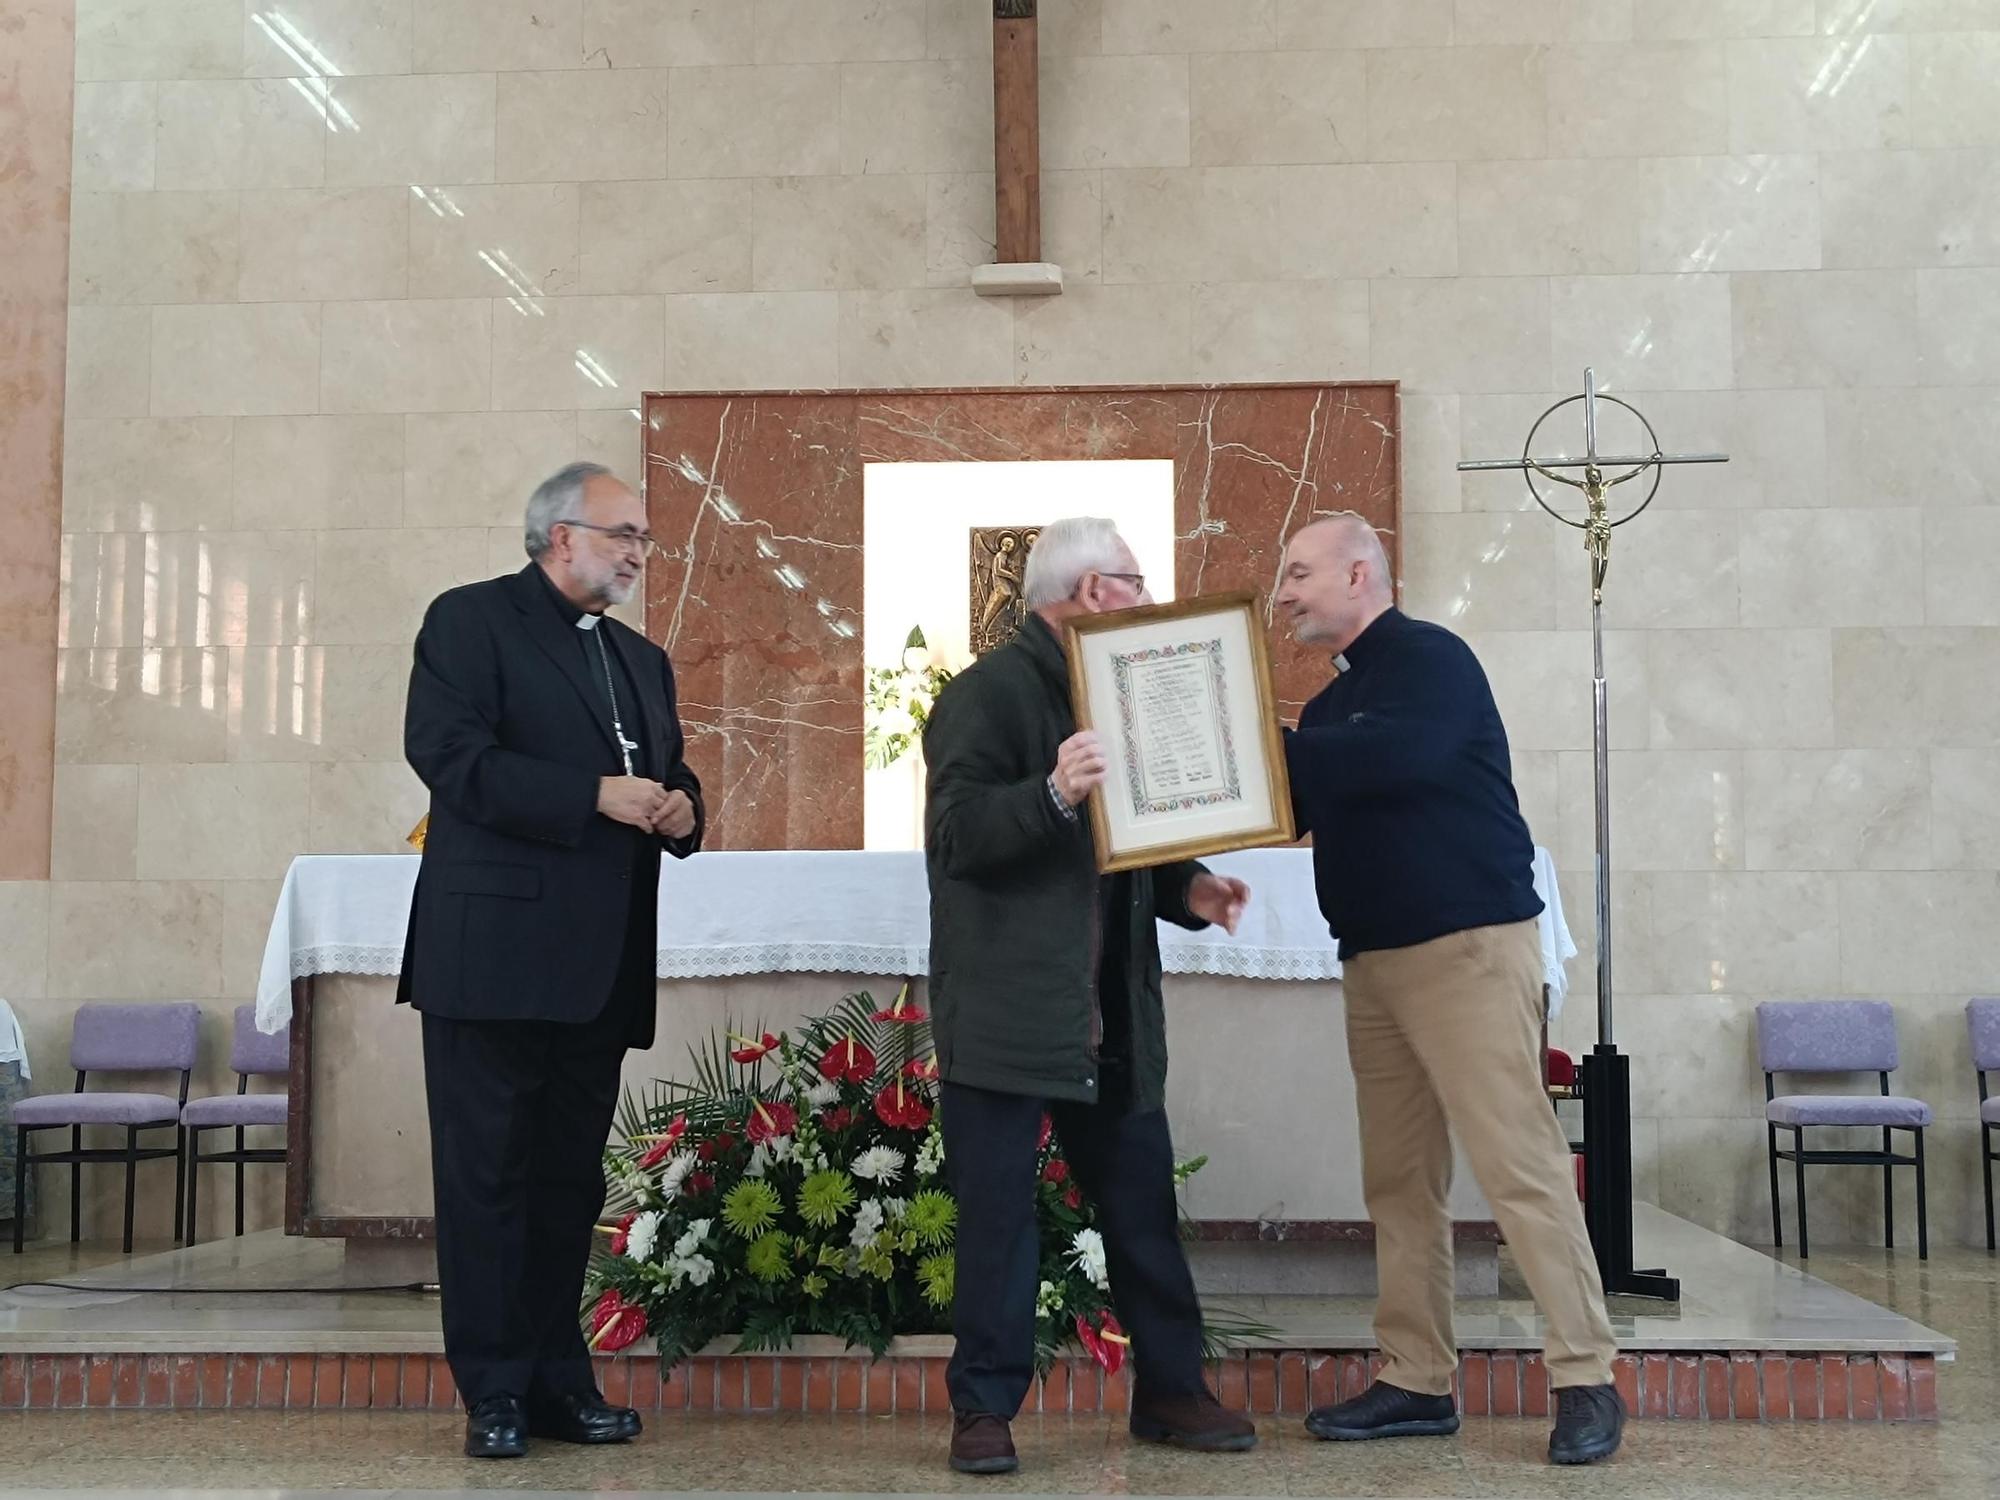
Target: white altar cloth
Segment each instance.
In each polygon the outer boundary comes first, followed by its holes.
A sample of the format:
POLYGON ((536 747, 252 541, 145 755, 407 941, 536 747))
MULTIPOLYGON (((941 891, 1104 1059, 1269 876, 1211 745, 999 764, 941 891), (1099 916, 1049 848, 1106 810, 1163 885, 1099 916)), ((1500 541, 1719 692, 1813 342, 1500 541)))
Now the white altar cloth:
MULTIPOLYGON (((815 972, 891 976, 922 975, 928 972, 928 893, 922 852, 757 851, 704 853, 689 861, 663 860, 656 972, 661 979, 724 977, 762 973, 815 972)), ((294 859, 283 882, 264 951, 256 998, 258 1027, 269 1034, 289 1023, 292 980, 322 973, 397 975, 420 855, 305 855, 294 859)), ((1332 981, 1341 973, 1335 947, 1317 906, 1308 849, 1249 850, 1204 861, 1211 869, 1244 879, 1253 897, 1235 938, 1216 928, 1197 933, 1170 926, 1161 928, 1162 967, 1166 972, 1287 981, 1332 981)), ((1576 951, 1563 921, 1552 861, 1538 848, 1534 876, 1546 907, 1539 925, 1552 1013, 1560 1008, 1567 982, 1562 963, 1576 951)))

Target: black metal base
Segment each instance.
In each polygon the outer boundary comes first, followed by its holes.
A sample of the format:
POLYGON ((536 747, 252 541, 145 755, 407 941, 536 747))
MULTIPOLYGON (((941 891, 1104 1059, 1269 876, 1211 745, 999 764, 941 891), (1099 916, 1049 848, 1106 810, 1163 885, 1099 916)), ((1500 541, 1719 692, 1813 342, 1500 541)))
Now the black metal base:
POLYGON ((1680 1301, 1680 1281, 1660 1269, 1637 1269, 1633 1263, 1630 1084, 1630 1061, 1613 1046, 1599 1043, 1582 1061, 1579 1079, 1584 1106, 1585 1220, 1606 1294, 1644 1297, 1673 1302, 1680 1301))

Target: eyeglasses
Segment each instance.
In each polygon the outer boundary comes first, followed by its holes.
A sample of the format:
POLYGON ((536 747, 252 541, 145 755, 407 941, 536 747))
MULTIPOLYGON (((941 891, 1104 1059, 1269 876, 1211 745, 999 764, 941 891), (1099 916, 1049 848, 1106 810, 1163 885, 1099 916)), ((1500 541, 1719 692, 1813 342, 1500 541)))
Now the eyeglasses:
POLYGON ((1144 593, 1145 589, 1145 576, 1142 574, 1100 571, 1100 577, 1119 579, 1128 582, 1136 592, 1144 593))
POLYGON ((577 520, 564 520, 557 524, 598 532, 606 536, 616 545, 636 548, 643 558, 650 558, 657 552, 658 541, 649 534, 623 527, 609 527, 577 520))

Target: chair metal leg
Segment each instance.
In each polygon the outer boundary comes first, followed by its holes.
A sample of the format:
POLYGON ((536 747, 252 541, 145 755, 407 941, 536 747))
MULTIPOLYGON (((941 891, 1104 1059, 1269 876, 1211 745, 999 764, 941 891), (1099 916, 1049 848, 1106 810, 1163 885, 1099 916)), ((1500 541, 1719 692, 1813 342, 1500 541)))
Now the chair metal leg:
POLYGON ((241 1158, 245 1148, 245 1136, 243 1127, 239 1126, 235 1132, 235 1147, 238 1158, 235 1164, 235 1236, 241 1238, 245 1233, 245 1164, 241 1158))
MULTIPOLYGON (((82 1201, 81 1184, 81 1163, 73 1161, 71 1165, 71 1243, 80 1242, 81 1205, 82 1201)), ((73 1152, 81 1151, 81 1126, 72 1128, 71 1148, 73 1152)))
POLYGON ((174 1239, 176 1244, 186 1244, 184 1231, 186 1204, 185 1194, 187 1178, 185 1167, 186 1159, 187 1129, 183 1126, 177 1126, 175 1162, 175 1173, 174 1239))
POLYGON ((1926 1176, 1923 1127, 1914 1130, 1918 1237, 1920 1261, 1927 1260, 1928 1252, 1927 1225, 1926 1176))
POLYGON ((199 1180, 199 1139, 201 1131, 199 1127, 190 1127, 187 1131, 188 1146, 185 1173, 187 1181, 185 1245, 192 1248, 197 1240, 198 1184, 199 1180))
MULTIPOLYGON (((1893 1249, 1895 1245, 1893 1166, 1884 1166, 1884 1179, 1885 1248, 1893 1249)), ((1890 1128, 1884 1127, 1883 1132, 1883 1151, 1886 1156, 1892 1149, 1890 1128)))
POLYGON ((1989 1252, 1996 1251, 1996 1245, 1993 1170, 1993 1158, 1991 1126, 1982 1124, 1981 1131, 1983 1176, 1985 1193, 1986 1233, 1989 1252))
MULTIPOLYGON (((24 1127, 17 1129, 16 1181, 14 1199, 13 1248, 15 1254, 23 1254, 24 1248, 27 1179, 31 1164, 29 1160, 29 1130, 24 1127)), ((1989 1169, 1989 1229, 1991 1224, 1990 1197, 1990 1173, 1989 1169)))
POLYGON ((135 1214, 137 1150, 138 1127, 128 1126, 128 1134, 126 1164, 126 1180, 123 1231, 123 1253, 128 1255, 132 1252, 135 1214))
POLYGON ((1767 1123, 1767 1153, 1770 1183, 1770 1197, 1774 1247, 1782 1249, 1783 1245, 1778 1163, 1777 1125, 1767 1123))
POLYGON ((1803 1126, 1794 1129, 1794 1138, 1796 1209, 1798 1218, 1799 1238, 1799 1253, 1802 1260, 1809 1256, 1805 1167, 1803 1159, 1803 1126))

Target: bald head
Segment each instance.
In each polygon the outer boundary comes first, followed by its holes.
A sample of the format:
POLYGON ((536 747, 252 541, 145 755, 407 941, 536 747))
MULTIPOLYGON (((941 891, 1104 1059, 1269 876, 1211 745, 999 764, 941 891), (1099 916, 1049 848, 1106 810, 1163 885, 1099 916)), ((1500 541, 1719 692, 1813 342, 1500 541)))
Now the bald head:
POLYGON ((1339 653, 1393 603, 1393 586, 1387 554, 1377 533, 1362 516, 1349 512, 1317 519, 1294 534, 1287 545, 1279 589, 1273 602, 1278 615, 1291 621, 1296 639, 1339 653))

